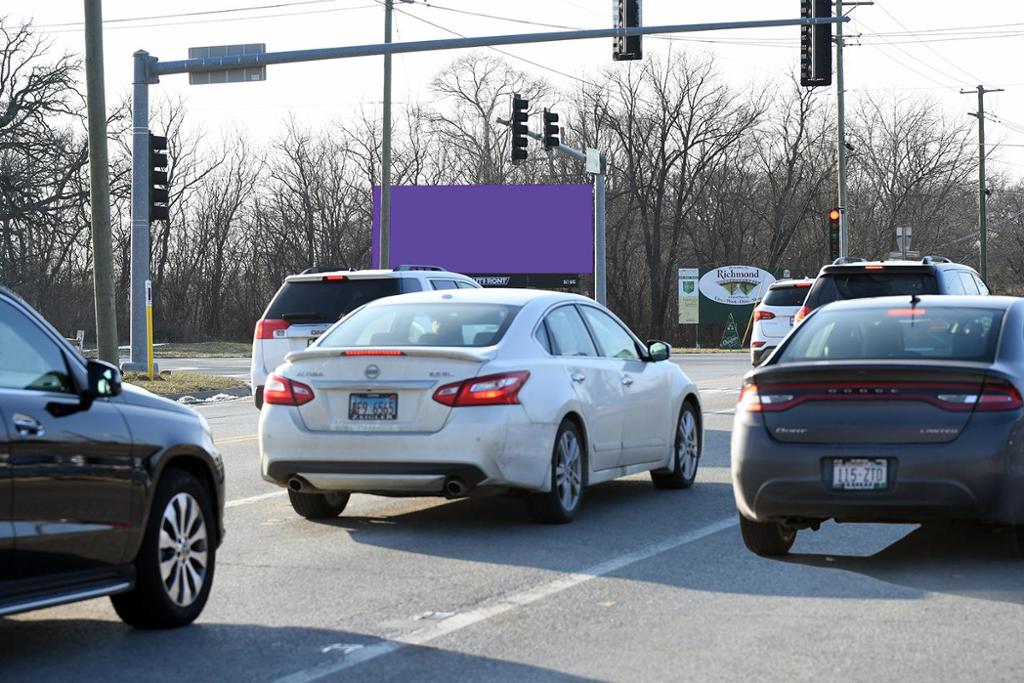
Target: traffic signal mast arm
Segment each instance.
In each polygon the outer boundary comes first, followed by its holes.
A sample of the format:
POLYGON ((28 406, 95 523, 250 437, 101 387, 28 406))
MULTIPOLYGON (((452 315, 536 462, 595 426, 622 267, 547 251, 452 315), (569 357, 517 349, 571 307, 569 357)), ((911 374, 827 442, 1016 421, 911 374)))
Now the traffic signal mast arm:
MULTIPOLYGON (((551 147, 550 149, 560 152, 565 155, 578 160, 583 161, 587 161, 587 155, 584 151, 568 146, 560 141, 558 147, 551 147)), ((544 137, 542 134, 531 131, 527 128, 526 135, 531 138, 539 141, 543 143, 544 137)), ((500 125, 511 126, 512 122, 499 116, 496 120, 500 125)))

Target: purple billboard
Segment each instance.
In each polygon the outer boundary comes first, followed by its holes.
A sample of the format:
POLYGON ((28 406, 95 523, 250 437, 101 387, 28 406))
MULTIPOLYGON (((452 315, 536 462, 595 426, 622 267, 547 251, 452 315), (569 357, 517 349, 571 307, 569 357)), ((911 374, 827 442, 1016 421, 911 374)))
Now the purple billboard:
MULTIPOLYGON (((440 266, 452 271, 466 273, 559 273, 592 274, 594 266, 593 201, 591 185, 486 185, 482 186, 394 186, 392 190, 390 265, 421 264, 440 266)), ((373 189, 373 264, 379 263, 380 187, 373 189)))

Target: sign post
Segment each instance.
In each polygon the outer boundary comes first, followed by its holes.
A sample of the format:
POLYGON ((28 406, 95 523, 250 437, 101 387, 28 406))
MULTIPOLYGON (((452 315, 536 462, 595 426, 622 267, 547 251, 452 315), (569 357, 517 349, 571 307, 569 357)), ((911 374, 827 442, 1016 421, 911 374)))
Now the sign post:
POLYGON ((147 279, 145 283, 146 326, 147 352, 147 368, 148 376, 150 381, 154 380, 153 334, 152 301, 152 281, 147 279))
POLYGON ((700 296, 698 283, 699 279, 699 268, 678 268, 678 323, 695 326, 695 347, 700 348, 699 320, 700 296))

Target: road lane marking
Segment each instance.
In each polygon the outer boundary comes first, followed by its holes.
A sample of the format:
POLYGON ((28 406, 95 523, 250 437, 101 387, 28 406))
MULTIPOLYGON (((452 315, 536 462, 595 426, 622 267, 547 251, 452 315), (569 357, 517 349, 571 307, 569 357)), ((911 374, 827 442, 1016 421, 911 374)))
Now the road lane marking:
POLYGON ((241 506, 284 495, 287 490, 280 490, 235 500, 225 502, 225 508, 231 508, 241 506))
POLYGON ((222 439, 214 438, 215 445, 221 445, 239 443, 250 441, 254 441, 258 439, 258 435, 247 435, 243 436, 228 437, 222 439))
POLYGON ((716 521, 689 532, 589 567, 521 592, 511 594, 462 613, 457 613, 434 624, 390 640, 385 640, 356 649, 351 649, 338 661, 326 662, 279 679, 277 683, 309 683, 338 673, 364 663, 395 652, 407 646, 420 646, 505 613, 551 597, 596 578, 602 577, 632 565, 738 525, 738 518, 734 515, 716 521))

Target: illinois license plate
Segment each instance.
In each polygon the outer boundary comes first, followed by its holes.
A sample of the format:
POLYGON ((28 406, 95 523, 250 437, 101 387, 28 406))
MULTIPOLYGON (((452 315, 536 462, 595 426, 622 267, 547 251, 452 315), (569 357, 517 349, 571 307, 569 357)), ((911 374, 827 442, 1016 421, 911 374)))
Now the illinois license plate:
POLYGON ((888 470, 887 461, 883 459, 875 459, 859 458, 857 459, 833 459, 833 465, 832 488, 838 490, 877 490, 887 488, 888 484, 887 478, 888 470))
POLYGON ((364 394, 350 394, 349 409, 349 419, 355 421, 388 421, 397 419, 397 394, 391 393, 366 393, 364 394))

